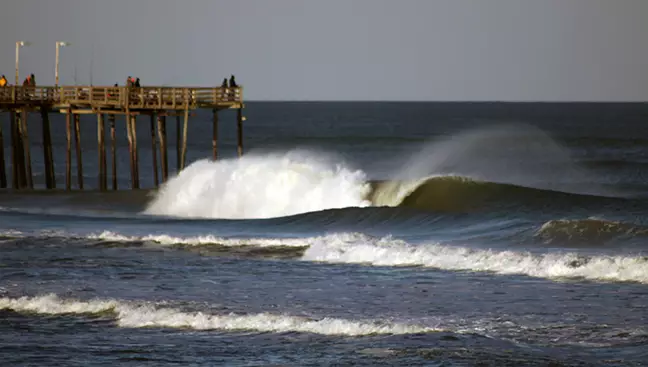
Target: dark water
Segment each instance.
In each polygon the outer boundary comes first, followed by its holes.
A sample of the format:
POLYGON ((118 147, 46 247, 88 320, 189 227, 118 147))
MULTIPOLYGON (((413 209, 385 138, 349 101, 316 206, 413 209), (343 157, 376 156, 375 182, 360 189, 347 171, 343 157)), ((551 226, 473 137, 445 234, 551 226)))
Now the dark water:
MULTIPOLYGON (((244 159, 236 160, 235 114, 221 113, 220 161, 211 163, 211 123, 209 114, 198 113, 190 122, 188 161, 193 163, 160 191, 0 192, 0 360, 7 365, 296 365, 567 366, 648 366, 648 106, 641 104, 319 103, 249 103, 246 110, 244 159)), ((97 188, 96 118, 82 117, 85 187, 97 188)), ((153 177, 149 120, 138 120, 141 184, 150 188, 153 177)), ((64 185, 65 120, 52 116, 58 187, 64 185)), ((29 125, 35 182, 44 187, 40 127, 35 115, 29 125)), ((124 122, 118 120, 119 186, 127 189, 129 177, 124 122)), ((9 159, 8 118, 4 114, 5 157, 9 159)), ((175 152, 175 120, 169 120, 171 151, 175 152)), ((172 153, 170 167, 177 166, 172 153)))

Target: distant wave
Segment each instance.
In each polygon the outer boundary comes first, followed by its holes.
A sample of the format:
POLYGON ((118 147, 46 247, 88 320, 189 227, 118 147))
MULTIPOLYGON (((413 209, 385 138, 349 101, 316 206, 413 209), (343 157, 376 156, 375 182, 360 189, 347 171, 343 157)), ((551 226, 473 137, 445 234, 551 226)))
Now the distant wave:
POLYGON ((0 298, 0 310, 10 310, 21 313, 33 313, 46 315, 87 314, 114 314, 118 327, 131 328, 173 328, 199 330, 245 331, 282 333, 289 332, 311 333, 326 335, 338 335, 359 337, 363 336, 385 334, 412 334, 442 331, 435 328, 376 320, 352 320, 336 318, 327 318, 315 319, 288 315, 264 313, 252 314, 216 314, 201 312, 187 312, 172 308, 162 308, 154 304, 121 301, 117 300, 95 300, 85 301, 61 298, 53 294, 43 296, 12 298, 0 298))
POLYGON ((315 239, 303 255, 303 260, 337 263, 352 263, 379 266, 418 266, 457 271, 468 271, 491 272, 499 274, 517 274, 543 278, 582 278, 592 280, 615 281, 624 281, 648 283, 648 257, 643 256, 625 255, 608 256, 604 255, 584 255, 573 252, 560 252, 539 254, 528 252, 470 248, 437 244, 427 244, 415 245, 389 237, 377 238, 360 234, 344 234, 315 239))
MULTIPOLYGON (((567 278, 617 282, 636 282, 648 284, 648 257, 636 254, 610 255, 605 254, 591 255, 571 251, 549 252, 535 252, 478 248, 434 243, 414 244, 390 237, 375 237, 359 233, 338 233, 315 237, 280 239, 242 238, 229 239, 206 235, 185 237, 165 235, 132 236, 109 232, 85 235, 82 242, 87 245, 88 238, 100 241, 90 245, 101 246, 140 246, 144 244, 151 246, 176 247, 187 249, 204 249, 231 255, 254 256, 265 258, 288 258, 319 262, 362 264, 376 266, 413 266, 456 271, 487 272, 504 275, 516 274, 549 279, 567 278)), ((535 234, 549 233, 555 224, 549 222, 535 234)), ((59 233, 61 238, 76 238, 78 237, 59 233)), ((69 240, 64 240, 60 246, 69 246, 69 240)), ((14 233, 16 237, 24 236, 14 233)), ((49 233, 45 238, 51 238, 49 233)))
POLYGON ((558 242, 572 244, 585 244, 590 245, 618 238, 648 237, 648 228, 631 223, 626 223, 594 218, 586 219, 571 219, 551 220, 543 224, 534 235, 548 243, 558 242))

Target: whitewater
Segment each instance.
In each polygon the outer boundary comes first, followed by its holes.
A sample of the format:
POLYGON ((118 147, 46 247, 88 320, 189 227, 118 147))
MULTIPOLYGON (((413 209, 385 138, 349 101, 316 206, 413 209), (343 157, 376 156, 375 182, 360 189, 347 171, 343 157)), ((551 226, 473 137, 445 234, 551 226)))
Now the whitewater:
POLYGON ((287 153, 264 156, 247 155, 241 158, 216 161, 202 160, 195 162, 182 171, 162 187, 144 213, 149 214, 193 218, 250 219, 275 217, 336 208, 369 206, 370 202, 365 199, 370 189, 365 173, 359 170, 353 170, 340 163, 336 164, 314 157, 312 152, 296 151, 287 153))

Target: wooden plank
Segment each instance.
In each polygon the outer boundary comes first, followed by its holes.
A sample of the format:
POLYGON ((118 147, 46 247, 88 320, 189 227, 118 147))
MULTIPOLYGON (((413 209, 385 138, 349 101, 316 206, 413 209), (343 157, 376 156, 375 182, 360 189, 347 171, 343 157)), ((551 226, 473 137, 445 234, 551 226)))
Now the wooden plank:
POLYGON ((72 146, 71 137, 71 124, 72 114, 71 112, 66 115, 66 190, 71 190, 71 144, 72 146))
POLYGON ((21 123, 20 127, 23 141, 23 147, 25 162, 25 167, 26 187, 32 189, 34 188, 33 181, 33 176, 31 160, 31 148, 29 139, 28 128, 28 113, 27 108, 23 108, 22 111, 21 123))
POLYGON ((55 169, 53 159, 52 149, 52 145, 49 116, 49 111, 44 107, 40 108, 42 123, 43 144, 46 185, 47 189, 52 189, 56 188, 55 169))
POLYGON ((157 165, 157 158, 156 135, 155 127, 156 123, 156 117, 154 113, 150 117, 150 131, 151 135, 152 153, 152 162, 154 177, 154 183, 155 187, 159 187, 159 181, 157 165))
POLYGON ((165 183, 168 179, 168 155, 167 146, 166 123, 166 117, 162 115, 162 116, 159 115, 157 120, 158 126, 158 133, 161 163, 162 179, 165 183))
POLYGON ((73 117, 74 121, 75 141, 76 154, 77 170, 77 177, 78 189, 82 190, 84 188, 83 171, 82 152, 80 130, 80 115, 76 114, 73 117))
POLYGON ((7 188, 7 184, 6 167, 4 153, 4 141, 2 125, 0 122, 0 188, 7 188))

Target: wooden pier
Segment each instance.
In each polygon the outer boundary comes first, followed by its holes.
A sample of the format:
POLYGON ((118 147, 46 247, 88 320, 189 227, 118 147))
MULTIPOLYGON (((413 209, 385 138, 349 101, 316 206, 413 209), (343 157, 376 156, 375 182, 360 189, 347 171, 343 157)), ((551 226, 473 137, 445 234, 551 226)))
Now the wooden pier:
POLYGON ((213 116, 212 156, 215 161, 218 157, 218 111, 226 109, 237 109, 237 152, 240 157, 243 153, 243 87, 228 88, 156 87, 43 86, 9 86, 0 88, 0 111, 9 111, 10 132, 3 132, 0 124, 0 189, 8 187, 7 168, 11 162, 12 189, 34 189, 32 160, 27 125, 28 113, 40 113, 42 124, 43 155, 45 170, 46 189, 56 189, 56 184, 49 116, 50 112, 65 114, 66 148, 65 190, 72 190, 72 145, 74 139, 76 164, 77 188, 84 189, 83 162, 81 143, 81 115, 96 115, 97 122, 98 174, 98 188, 102 191, 108 190, 108 177, 105 116, 108 117, 110 133, 111 177, 111 190, 118 190, 116 153, 117 155, 115 121, 118 116, 124 116, 129 150, 131 189, 140 189, 137 129, 138 117, 147 115, 150 119, 151 148, 155 187, 168 180, 167 117, 176 117, 177 141, 177 170, 182 170, 186 165, 189 113, 197 109, 211 109, 213 116), (10 136, 11 150, 10 157, 4 158, 4 135, 10 136), (158 177, 158 160, 162 174, 158 177))

